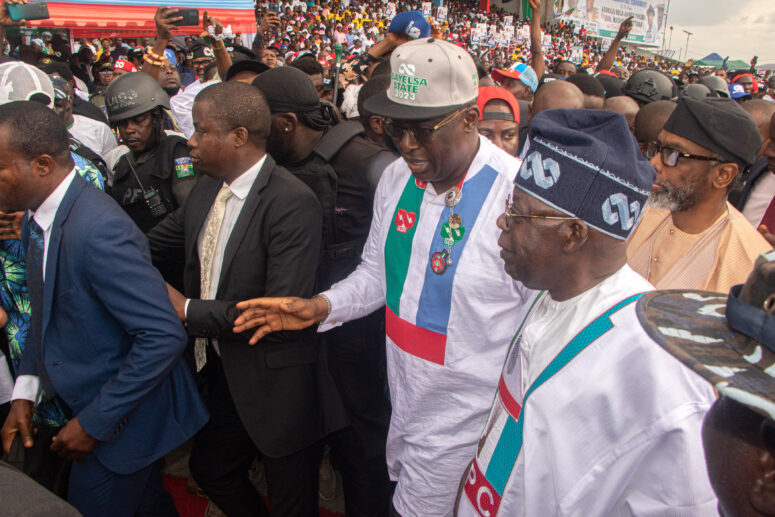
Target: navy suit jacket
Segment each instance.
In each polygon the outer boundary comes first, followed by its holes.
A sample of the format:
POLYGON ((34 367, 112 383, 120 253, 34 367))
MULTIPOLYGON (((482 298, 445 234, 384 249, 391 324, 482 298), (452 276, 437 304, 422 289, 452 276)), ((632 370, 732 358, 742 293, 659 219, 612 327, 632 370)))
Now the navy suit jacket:
POLYGON ((199 395, 192 375, 182 356, 187 344, 187 335, 172 306, 162 276, 152 265, 146 238, 109 195, 89 186, 80 176, 76 175, 57 211, 51 230, 47 254, 42 310, 42 343, 29 342, 23 353, 19 374, 36 375, 45 368, 57 393, 70 407, 84 429, 100 442, 92 452, 107 469, 120 474, 129 474, 147 466, 194 435, 209 418, 199 395))

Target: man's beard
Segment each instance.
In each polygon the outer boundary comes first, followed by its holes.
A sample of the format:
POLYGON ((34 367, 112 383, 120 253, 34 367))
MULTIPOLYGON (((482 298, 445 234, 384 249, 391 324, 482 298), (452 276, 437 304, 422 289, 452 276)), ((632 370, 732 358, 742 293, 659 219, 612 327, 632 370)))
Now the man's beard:
POLYGON ((674 212, 683 212, 689 210, 695 206, 697 201, 696 188, 693 184, 688 184, 680 187, 676 187, 666 182, 664 183, 656 183, 664 189, 661 191, 653 191, 649 194, 648 203, 655 208, 667 210, 674 212))
POLYGON ((162 89, 167 93, 169 97, 173 97, 174 96, 180 91, 180 87, 178 86, 172 86, 168 87, 163 87, 162 89))

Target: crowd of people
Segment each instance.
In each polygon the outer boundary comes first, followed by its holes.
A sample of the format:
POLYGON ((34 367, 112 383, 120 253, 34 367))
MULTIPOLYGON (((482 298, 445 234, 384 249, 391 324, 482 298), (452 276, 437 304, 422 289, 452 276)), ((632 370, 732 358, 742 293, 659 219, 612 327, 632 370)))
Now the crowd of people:
MULTIPOLYGON (((204 12, 200 36, 177 36, 178 10, 161 7, 155 12, 155 39, 79 41, 73 49, 57 34, 7 43, 0 65, 0 415, 4 462, 0 462, 0 492, 9 515, 178 515, 162 483, 165 456, 187 443, 192 488, 206 495, 213 511, 232 516, 317 516, 321 458, 326 454, 341 475, 347 516, 768 515, 775 513, 775 383, 775 77, 751 70, 705 70, 624 48, 633 21, 626 18, 608 48, 566 20, 514 19, 461 1, 427 18, 412 4, 350 1, 337 7, 324 3, 259 4, 256 35, 237 35, 204 12), (514 44, 490 44, 474 37, 475 23, 513 32, 514 44), (258 463, 265 473, 268 506, 249 476, 258 463)), ((14 25, 0 3, 0 27, 14 25)), ((535 14, 545 0, 529 0, 535 14)))

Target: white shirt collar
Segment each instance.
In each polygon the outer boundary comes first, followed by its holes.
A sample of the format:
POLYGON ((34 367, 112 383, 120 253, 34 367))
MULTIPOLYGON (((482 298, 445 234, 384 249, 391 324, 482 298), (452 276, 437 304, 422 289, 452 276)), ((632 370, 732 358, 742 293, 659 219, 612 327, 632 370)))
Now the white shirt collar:
POLYGON ((230 184, 226 186, 231 190, 233 195, 242 200, 246 198, 266 159, 266 154, 264 154, 261 159, 248 169, 230 184))
POLYGON ((35 212, 31 212, 35 221, 41 228, 43 232, 48 231, 54 220, 58 209, 65 195, 75 176, 75 172, 73 168, 61 182, 41 204, 35 212))

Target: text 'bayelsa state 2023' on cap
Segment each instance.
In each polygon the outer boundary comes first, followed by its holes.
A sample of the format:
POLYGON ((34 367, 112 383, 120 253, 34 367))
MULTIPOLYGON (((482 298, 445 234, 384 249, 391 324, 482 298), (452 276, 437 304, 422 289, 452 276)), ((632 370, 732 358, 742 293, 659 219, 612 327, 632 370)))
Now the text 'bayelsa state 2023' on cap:
POLYGON ((425 120, 445 115, 466 104, 477 99, 478 75, 475 64, 469 54, 463 49, 445 41, 429 38, 408 42, 398 47, 391 56, 391 84, 384 94, 375 95, 366 101, 365 106, 368 111, 397 120, 425 120))

